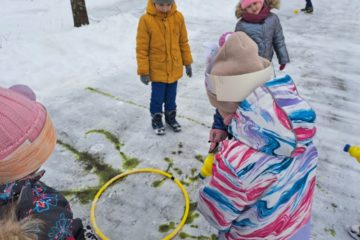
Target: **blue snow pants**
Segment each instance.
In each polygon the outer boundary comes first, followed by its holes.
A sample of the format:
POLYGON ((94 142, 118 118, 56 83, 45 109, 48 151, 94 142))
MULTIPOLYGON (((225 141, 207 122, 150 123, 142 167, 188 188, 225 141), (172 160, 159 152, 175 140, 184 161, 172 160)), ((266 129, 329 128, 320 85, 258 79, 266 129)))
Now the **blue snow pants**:
POLYGON ((311 0, 306 0, 306 8, 313 7, 311 0))
POLYGON ((166 83, 152 82, 151 87, 152 87, 150 105, 150 112, 152 116, 156 113, 162 113, 163 111, 163 104, 165 112, 170 112, 168 111, 176 110, 177 105, 176 104, 177 84, 177 80, 176 82, 169 84, 166 83))

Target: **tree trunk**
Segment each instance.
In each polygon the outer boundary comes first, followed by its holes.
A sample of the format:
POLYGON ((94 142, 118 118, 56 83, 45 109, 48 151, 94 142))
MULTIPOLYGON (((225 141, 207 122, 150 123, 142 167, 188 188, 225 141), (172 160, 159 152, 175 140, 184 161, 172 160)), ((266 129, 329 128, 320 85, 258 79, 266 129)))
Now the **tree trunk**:
POLYGON ((74 25, 76 27, 80 27, 83 25, 88 25, 89 23, 86 7, 85 2, 85 0, 69 0, 71 1, 72 13, 73 13, 74 25))

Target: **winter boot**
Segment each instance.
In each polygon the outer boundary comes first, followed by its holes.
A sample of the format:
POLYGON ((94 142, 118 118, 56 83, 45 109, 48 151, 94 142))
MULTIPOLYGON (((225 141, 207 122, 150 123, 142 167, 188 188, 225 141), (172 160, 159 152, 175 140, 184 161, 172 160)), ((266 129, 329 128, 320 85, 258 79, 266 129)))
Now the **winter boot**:
POLYGON ((313 7, 307 7, 309 6, 306 7, 300 10, 303 12, 308 13, 313 13, 313 7))
POLYGON ((181 131, 181 127, 179 123, 177 122, 176 117, 176 110, 171 110, 173 111, 169 111, 165 112, 165 120, 168 125, 172 128, 174 132, 179 132, 181 131))
POLYGON ((152 117, 152 126, 154 130, 154 132, 158 135, 164 135, 165 133, 165 128, 162 121, 162 113, 155 113, 152 117))
POLYGON ((349 226, 349 231, 350 237, 351 235, 354 239, 359 240, 360 240, 360 225, 354 225, 350 227, 349 226))

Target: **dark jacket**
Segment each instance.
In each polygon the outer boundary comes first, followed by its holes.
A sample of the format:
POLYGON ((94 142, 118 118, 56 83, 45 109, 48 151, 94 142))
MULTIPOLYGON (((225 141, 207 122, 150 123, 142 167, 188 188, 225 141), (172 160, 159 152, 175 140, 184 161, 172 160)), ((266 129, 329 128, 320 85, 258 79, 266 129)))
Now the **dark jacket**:
POLYGON ((273 53, 275 49, 279 64, 285 64, 290 62, 289 56, 285 44, 285 40, 280 22, 278 17, 275 13, 270 13, 268 17, 261 23, 251 23, 246 21, 242 19, 239 20, 236 26, 235 31, 242 31, 246 33, 251 39, 255 41, 259 50, 258 54, 272 62, 273 53))
MULTIPOLYGON (((31 216, 41 221, 35 233, 37 236, 38 240, 66 240, 85 239, 83 225, 81 219, 74 219, 68 201, 57 191, 40 181, 45 171, 41 171, 24 179, 11 183, 0 185, 0 217, 4 215, 9 205, 16 202, 16 213, 18 220, 31 216)), ((6 229, 0 229, 2 231, 6 231, 6 229)))

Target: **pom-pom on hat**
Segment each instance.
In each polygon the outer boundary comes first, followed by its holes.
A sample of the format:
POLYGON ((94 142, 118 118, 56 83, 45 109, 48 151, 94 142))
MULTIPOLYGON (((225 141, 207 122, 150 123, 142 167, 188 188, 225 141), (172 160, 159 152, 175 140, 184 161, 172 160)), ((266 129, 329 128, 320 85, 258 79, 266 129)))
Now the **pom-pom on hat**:
POLYGON ((241 7, 242 9, 246 9, 248 7, 252 4, 258 2, 262 3, 263 5, 264 1, 265 0, 242 0, 241 3, 241 7))
POLYGON ((237 109, 239 102, 243 101, 252 91, 266 82, 271 79, 273 72, 270 63, 267 59, 263 58, 258 55, 258 48, 255 42, 243 32, 235 32, 228 38, 223 47, 220 48, 216 56, 209 74, 207 78, 206 87, 210 103, 223 115, 233 114, 237 109))
POLYGON ((218 45, 221 47, 225 44, 226 40, 230 37, 233 32, 226 32, 222 34, 219 39, 218 45))
POLYGON ((28 87, 24 85, 16 85, 8 89, 0 87, 0 184, 9 183, 20 179, 36 171, 44 163, 54 150, 56 143, 56 133, 51 120, 44 106, 37 102, 34 92, 28 87))

